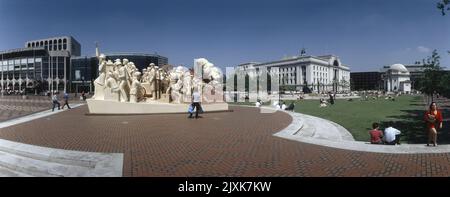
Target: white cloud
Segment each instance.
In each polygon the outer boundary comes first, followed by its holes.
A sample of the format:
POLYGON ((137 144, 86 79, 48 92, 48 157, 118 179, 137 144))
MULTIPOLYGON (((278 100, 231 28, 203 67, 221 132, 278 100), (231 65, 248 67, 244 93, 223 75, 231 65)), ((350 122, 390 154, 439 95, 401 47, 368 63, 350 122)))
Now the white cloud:
POLYGON ((418 52, 425 53, 430 53, 431 51, 431 49, 423 46, 419 46, 416 48, 418 52))

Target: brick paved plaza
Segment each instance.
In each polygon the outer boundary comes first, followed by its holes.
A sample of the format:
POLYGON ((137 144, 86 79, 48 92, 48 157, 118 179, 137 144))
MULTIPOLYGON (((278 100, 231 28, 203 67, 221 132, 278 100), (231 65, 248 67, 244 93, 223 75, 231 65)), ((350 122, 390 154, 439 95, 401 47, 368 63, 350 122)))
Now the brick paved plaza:
MULTIPOLYGON (((20 117, 44 110, 51 109, 52 105, 50 97, 44 96, 36 96, 28 95, 26 99, 22 99, 22 96, 11 95, 11 96, 4 95, 0 97, 0 122, 11 119, 20 117)), ((80 103, 79 99, 74 99, 73 96, 70 99, 69 103, 80 103)), ((60 95, 60 101, 62 106, 62 95, 60 95)))
POLYGON ((450 154, 407 154, 403 155, 360 152, 330 148, 282 139, 272 135, 287 126, 292 120, 290 116, 282 112, 267 114, 259 113, 258 109, 242 107, 230 107, 234 112, 207 113, 200 119, 189 119, 183 114, 159 115, 101 116, 85 115, 89 112, 86 105, 50 116, 6 128, 0 129, 0 138, 13 141, 47 147, 84 151, 124 153, 123 176, 450 176, 450 154))

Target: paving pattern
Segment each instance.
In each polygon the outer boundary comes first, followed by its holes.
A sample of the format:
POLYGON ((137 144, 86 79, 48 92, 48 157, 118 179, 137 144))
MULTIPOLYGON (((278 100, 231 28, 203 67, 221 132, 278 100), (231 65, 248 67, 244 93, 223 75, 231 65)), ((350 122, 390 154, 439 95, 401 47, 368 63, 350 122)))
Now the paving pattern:
POLYGON ((235 111, 229 112, 204 114, 202 119, 188 119, 184 114, 158 115, 105 116, 84 115, 88 112, 86 105, 71 110, 6 128, 0 129, 0 138, 29 144, 70 150, 104 152, 124 152, 124 176, 268 176, 450 176, 450 154, 445 153, 431 154, 407 154, 403 155, 361 152, 337 149, 287 140, 272 135, 289 125, 292 120, 290 116, 282 112, 270 114, 259 113, 258 109, 243 107, 230 107, 235 111))
MULTIPOLYGON (((0 97, 0 122, 7 120, 16 118, 20 117, 44 110, 51 109, 52 105, 50 97, 44 96, 30 96, 26 99, 22 99, 22 96, 6 96, 0 97)), ((81 101, 75 100, 70 100, 69 103, 78 103, 81 101)))

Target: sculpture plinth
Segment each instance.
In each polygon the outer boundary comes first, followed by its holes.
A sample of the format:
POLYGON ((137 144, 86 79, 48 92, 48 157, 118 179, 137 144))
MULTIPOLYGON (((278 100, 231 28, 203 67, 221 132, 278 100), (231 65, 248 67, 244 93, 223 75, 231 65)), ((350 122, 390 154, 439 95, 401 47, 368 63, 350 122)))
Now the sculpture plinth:
POLYGON ((202 108, 204 112, 219 111, 228 111, 228 104, 223 101, 223 95, 222 74, 220 70, 204 58, 196 59, 194 62, 196 71, 192 72, 193 70, 182 66, 169 70, 166 66, 160 68, 152 63, 140 72, 134 64, 126 59, 116 59, 114 63, 110 60, 106 60, 106 56, 102 54, 98 56, 99 62, 99 77, 94 81, 95 89, 95 93, 93 97, 87 100, 88 107, 91 114, 136 114, 187 113, 194 92, 199 92, 202 102, 202 108))

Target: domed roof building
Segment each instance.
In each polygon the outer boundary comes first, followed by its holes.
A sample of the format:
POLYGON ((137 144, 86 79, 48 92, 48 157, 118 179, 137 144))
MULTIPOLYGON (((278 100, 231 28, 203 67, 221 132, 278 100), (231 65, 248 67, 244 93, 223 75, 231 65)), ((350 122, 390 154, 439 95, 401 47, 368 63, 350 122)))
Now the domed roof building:
POLYGON ((406 67, 402 64, 394 64, 390 66, 389 69, 390 70, 392 70, 393 72, 408 73, 409 75, 409 72, 406 67))
POLYGON ((390 92, 398 92, 407 93, 407 94, 411 92, 411 88, 410 73, 404 65, 400 64, 394 64, 390 66, 389 66, 385 73, 383 77, 384 83, 385 91, 390 92))

